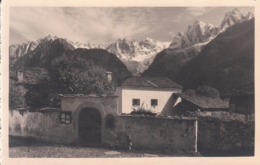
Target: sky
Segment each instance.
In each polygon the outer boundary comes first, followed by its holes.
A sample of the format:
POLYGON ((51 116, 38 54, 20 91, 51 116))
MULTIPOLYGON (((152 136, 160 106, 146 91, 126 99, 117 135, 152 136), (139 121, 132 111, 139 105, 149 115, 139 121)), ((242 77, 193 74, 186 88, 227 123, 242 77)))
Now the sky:
MULTIPOLYGON (((106 45, 120 38, 125 38, 134 39, 138 41, 148 37, 156 40, 168 42, 172 41, 173 37, 179 32, 184 32, 187 30, 188 26, 193 24, 195 20, 203 21, 214 25, 219 26, 226 13, 232 11, 235 7, 117 7, 113 8, 109 7, 31 7, 12 7, 10 10, 10 44, 18 44, 30 41, 34 41, 49 35, 65 38, 71 41, 84 43, 91 42, 102 45, 106 45)), ((244 14, 250 11, 254 12, 254 7, 236 7, 244 14)))

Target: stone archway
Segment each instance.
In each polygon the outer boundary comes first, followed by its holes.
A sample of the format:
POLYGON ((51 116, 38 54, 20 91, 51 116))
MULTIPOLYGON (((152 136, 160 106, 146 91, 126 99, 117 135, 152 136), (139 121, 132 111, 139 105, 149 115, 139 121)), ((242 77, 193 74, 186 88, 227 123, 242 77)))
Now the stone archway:
POLYGON ((89 107, 81 109, 78 115, 78 140, 80 144, 91 145, 96 145, 101 144, 101 134, 102 120, 100 112, 96 109, 94 108, 89 107))

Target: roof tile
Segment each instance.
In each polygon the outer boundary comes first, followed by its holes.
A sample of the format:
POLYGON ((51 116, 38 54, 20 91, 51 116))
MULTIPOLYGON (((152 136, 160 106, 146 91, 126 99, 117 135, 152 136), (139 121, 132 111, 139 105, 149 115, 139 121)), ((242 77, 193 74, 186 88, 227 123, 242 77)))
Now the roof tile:
POLYGON ((121 85, 124 87, 142 87, 159 88, 177 88, 181 89, 182 87, 180 85, 173 81, 168 78, 164 77, 132 77, 128 79, 121 85))

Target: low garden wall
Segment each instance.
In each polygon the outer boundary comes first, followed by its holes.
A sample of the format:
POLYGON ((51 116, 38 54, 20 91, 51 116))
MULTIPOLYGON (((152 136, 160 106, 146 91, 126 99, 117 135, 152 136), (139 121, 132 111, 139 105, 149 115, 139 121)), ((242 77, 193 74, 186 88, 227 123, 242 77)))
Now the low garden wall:
POLYGON ((73 126, 70 124, 61 124, 60 121, 60 111, 50 110, 46 110, 42 112, 30 112, 25 110, 21 111, 14 110, 10 110, 9 113, 9 135, 13 136, 26 137, 31 137, 40 140, 57 143, 71 143, 73 140, 70 135, 73 134, 73 126))
MULTIPOLYGON (((238 151, 242 155, 254 155, 254 141, 255 127, 254 122, 251 122, 242 120, 226 120, 208 116, 206 117, 199 117, 199 119, 191 118, 180 118, 137 115, 122 115, 118 116, 108 115, 103 122, 104 126, 104 131, 102 134, 102 144, 113 147, 119 147, 128 148, 130 143, 132 143, 132 148, 141 149, 166 150, 182 152, 196 152, 198 146, 198 151, 204 155, 210 154, 219 156, 226 153, 228 157, 230 153, 235 155, 238 151)), ((40 112, 35 112, 11 110, 9 113, 9 135, 23 137, 31 137, 49 142, 60 143, 77 143, 77 135, 76 130, 79 129, 71 124, 60 124, 60 110, 47 110, 40 112)), ((77 120, 76 118, 71 120, 77 120)))
POLYGON ((196 124, 197 120, 193 118, 185 119, 167 118, 159 117, 137 116, 130 116, 124 115, 120 116, 107 117, 106 124, 106 128, 105 139, 104 143, 109 146, 118 147, 123 147, 127 148, 129 145, 129 136, 132 144, 132 148, 146 149, 165 150, 176 151, 191 152, 195 152, 197 144, 196 137, 196 124))
POLYGON ((200 152, 208 154, 213 153, 219 153, 220 156, 221 152, 223 155, 227 154, 227 157, 230 153, 233 154, 239 153, 242 155, 252 155, 254 148, 254 129, 255 127, 254 122, 250 122, 235 120, 221 120, 217 118, 211 117, 200 117, 198 121, 198 149, 200 152))

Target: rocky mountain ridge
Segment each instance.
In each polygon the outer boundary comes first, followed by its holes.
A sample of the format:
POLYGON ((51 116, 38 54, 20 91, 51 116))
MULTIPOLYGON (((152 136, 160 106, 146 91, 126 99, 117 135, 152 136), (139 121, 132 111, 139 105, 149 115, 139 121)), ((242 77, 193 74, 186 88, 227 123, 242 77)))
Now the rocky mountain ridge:
POLYGON ((206 46, 213 40, 218 36, 222 34, 227 30, 237 24, 251 20, 254 18, 254 13, 250 12, 246 15, 241 14, 241 12, 237 9, 235 9, 230 12, 226 13, 219 27, 214 26, 210 24, 205 23, 201 21, 195 21, 193 25, 189 26, 187 31, 184 33, 179 33, 174 37, 173 41, 170 45, 169 48, 157 54, 153 62, 149 67, 143 74, 145 76, 166 76, 174 80, 179 73, 187 63, 198 55, 204 48, 206 46))
MULTIPOLYGON (((165 71, 161 67, 171 68, 168 66, 164 66, 163 60, 159 60, 161 57, 156 58, 159 62, 154 61, 154 58, 163 50, 168 48, 169 49, 163 52, 172 57, 167 57, 167 63, 177 60, 176 64, 178 67, 173 67, 178 70, 176 70, 176 74, 182 67, 187 62, 196 56, 203 48, 206 45, 213 39, 217 36, 222 33, 227 29, 235 24, 254 18, 254 14, 250 12, 244 16, 238 9, 234 9, 233 11, 226 13, 219 27, 206 23, 202 21, 196 21, 191 25, 190 25, 185 33, 181 33, 181 32, 176 35, 171 43, 165 42, 156 41, 150 38, 146 38, 140 41, 136 41, 132 39, 122 38, 112 43, 107 46, 101 46, 97 44, 91 42, 87 43, 73 42, 63 38, 64 42, 68 42, 75 49, 79 48, 92 49, 104 49, 111 53, 115 54, 127 67, 127 68, 131 73, 133 75, 141 75, 144 71, 149 70, 144 74, 149 73, 158 72, 155 70, 160 70, 165 71), (159 66, 159 68, 154 67, 153 63, 159 66), (184 57, 177 57, 182 56, 184 57)), ((9 48, 10 61, 14 61, 19 58, 32 51, 39 45, 43 45, 46 43, 51 42, 58 38, 58 37, 50 35, 46 37, 38 40, 16 45, 11 45, 9 48)), ((174 73, 172 77, 176 76, 174 73)))
POLYGON ((152 62, 156 54, 164 49, 168 47, 169 43, 165 42, 155 41, 150 38, 147 38, 139 42, 137 41, 124 38, 123 39, 119 39, 115 42, 110 44, 106 47, 96 44, 91 42, 87 43, 74 42, 54 36, 49 35, 43 38, 36 41, 32 41, 25 43, 10 46, 9 49, 10 62, 15 61, 19 58, 35 50, 37 46, 42 45, 46 45, 50 42, 52 42, 57 39, 60 39, 69 44, 75 49, 79 48, 90 49, 104 49, 111 53, 115 54, 127 67, 133 75, 137 75, 147 69, 152 62))
POLYGON ((127 67, 130 72, 134 75, 139 75, 144 72, 143 71, 147 69, 153 61, 157 53, 158 53, 168 47, 169 43, 168 42, 164 42, 156 41, 150 38, 145 38, 144 40, 140 41, 131 40, 124 38, 120 39, 113 43, 109 45, 106 49, 107 51, 116 55, 127 67))
POLYGON ((193 46, 194 45, 198 44, 205 45, 210 41, 216 37, 218 35, 223 32, 228 28, 238 23, 249 20, 253 18, 254 18, 254 14, 251 12, 249 12, 245 15, 240 12, 239 9, 236 8, 230 12, 226 13, 220 25, 219 26, 215 26, 211 24, 196 20, 193 24, 194 25, 190 25, 185 33, 179 32, 173 39, 169 47, 171 49, 178 49, 178 50, 193 46))
POLYGON ((176 77, 175 80, 185 88, 195 88, 200 86, 205 85, 211 86, 219 90, 222 94, 228 93, 234 88, 252 83, 254 83, 254 19, 249 19, 251 20, 241 22, 236 24, 220 34, 208 44, 204 48, 200 53, 186 64, 176 77))

